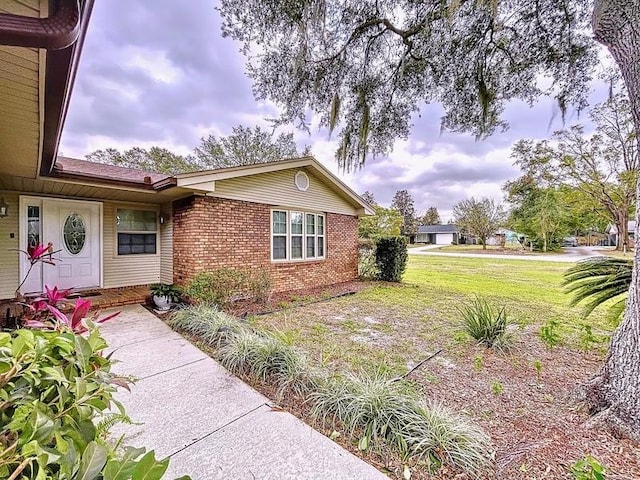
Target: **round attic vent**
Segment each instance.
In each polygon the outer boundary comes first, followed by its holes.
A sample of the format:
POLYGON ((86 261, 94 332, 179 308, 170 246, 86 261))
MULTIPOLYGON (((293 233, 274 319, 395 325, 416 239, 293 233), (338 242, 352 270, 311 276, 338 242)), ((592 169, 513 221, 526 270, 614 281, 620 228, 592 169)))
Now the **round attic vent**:
POLYGON ((296 187, 301 191, 307 191, 309 187, 310 183, 308 175, 304 172, 300 171, 295 174, 295 175, 294 179, 296 187))

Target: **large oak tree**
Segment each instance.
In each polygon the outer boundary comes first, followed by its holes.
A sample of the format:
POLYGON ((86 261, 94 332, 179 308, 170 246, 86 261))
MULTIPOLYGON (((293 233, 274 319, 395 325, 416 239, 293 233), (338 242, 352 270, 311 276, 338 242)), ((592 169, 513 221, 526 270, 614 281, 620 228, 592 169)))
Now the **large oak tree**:
MULTIPOLYGON (((281 121, 309 125, 309 112, 315 112, 323 125, 339 130, 337 159, 345 168, 362 165, 368 156, 387 153, 396 139, 409 135, 412 115, 426 102, 440 102, 444 109, 443 128, 472 132, 481 138, 505 127, 501 114, 507 101, 518 98, 531 103, 542 94, 554 97, 563 113, 570 104, 583 109, 590 79, 597 63, 595 40, 606 46, 619 67, 629 95, 635 130, 640 133, 640 2, 634 0, 427 0, 419 2, 404 0, 299 0, 221 0, 219 8, 223 18, 222 33, 240 42, 249 60, 248 73, 253 79, 256 98, 273 100, 282 110, 281 121)), ((588 392, 592 411, 606 411, 611 424, 640 440, 640 285, 638 274, 640 248, 636 248, 634 274, 624 319, 614 335, 608 357, 588 392)))

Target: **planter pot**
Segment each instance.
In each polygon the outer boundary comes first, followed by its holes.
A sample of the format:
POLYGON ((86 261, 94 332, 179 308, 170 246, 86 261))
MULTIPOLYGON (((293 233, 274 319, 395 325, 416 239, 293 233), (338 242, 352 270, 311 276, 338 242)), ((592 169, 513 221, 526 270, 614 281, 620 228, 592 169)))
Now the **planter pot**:
POLYGON ((171 303, 170 299, 166 296, 161 296, 153 295, 153 300, 157 308, 162 311, 166 311, 170 309, 171 303))

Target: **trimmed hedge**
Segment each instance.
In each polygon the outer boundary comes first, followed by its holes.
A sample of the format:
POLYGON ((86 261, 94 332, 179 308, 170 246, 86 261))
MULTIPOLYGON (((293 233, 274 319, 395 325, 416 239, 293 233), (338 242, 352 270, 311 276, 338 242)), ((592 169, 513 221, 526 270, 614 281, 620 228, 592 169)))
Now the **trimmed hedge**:
POLYGON ((407 241, 405 236, 388 236, 377 239, 376 256, 376 264, 378 271, 378 279, 383 281, 400 282, 403 274, 406 268, 407 258, 407 241))

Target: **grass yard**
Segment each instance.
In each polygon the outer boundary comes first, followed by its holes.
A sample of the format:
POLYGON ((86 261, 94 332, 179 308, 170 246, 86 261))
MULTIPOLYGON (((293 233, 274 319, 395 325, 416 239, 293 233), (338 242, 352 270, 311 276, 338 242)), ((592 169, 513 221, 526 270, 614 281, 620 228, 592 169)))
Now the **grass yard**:
MULTIPOLYGON (((580 307, 570 307, 561 286, 562 274, 570 265, 560 263, 508 260, 411 256, 402 285, 376 284, 354 295, 252 318, 251 322, 260 329, 278 331, 309 356, 313 363, 336 372, 384 368, 392 375, 402 374, 440 348, 443 352, 413 373, 410 378, 419 383, 428 401, 441 402, 456 411, 467 415, 490 435, 495 448, 496 470, 486 478, 514 479, 571 478, 568 466, 590 453, 609 468, 610 478, 627 479, 640 478, 640 451, 628 442, 616 439, 600 428, 587 428, 584 424, 588 417, 569 400, 575 389, 597 371, 605 353, 609 335, 616 323, 607 318, 605 310, 595 311, 588 320, 583 319, 580 307), (506 308, 514 332, 513 347, 505 352, 498 352, 477 345, 462 331, 458 306, 480 294, 495 304, 506 308)), ((417 469, 411 478, 452 478, 452 473, 442 469, 436 477, 417 469)), ((402 470, 389 466, 401 478, 402 470)))

